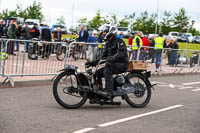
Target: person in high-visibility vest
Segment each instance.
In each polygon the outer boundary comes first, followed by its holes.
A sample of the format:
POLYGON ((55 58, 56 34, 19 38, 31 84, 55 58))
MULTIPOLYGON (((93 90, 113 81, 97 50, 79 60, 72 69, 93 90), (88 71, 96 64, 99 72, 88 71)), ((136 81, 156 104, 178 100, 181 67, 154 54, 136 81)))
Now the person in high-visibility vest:
POLYGON ((143 42, 141 38, 142 36, 142 32, 138 32, 137 35, 136 34, 132 42, 132 60, 136 60, 137 58, 138 49, 143 45, 143 42))
POLYGON ((159 36, 155 38, 154 37, 155 44, 154 48, 155 52, 156 62, 156 73, 157 71, 157 70, 160 66, 162 54, 162 48, 163 50, 165 39, 164 41, 163 34, 161 33, 159 33, 159 36))

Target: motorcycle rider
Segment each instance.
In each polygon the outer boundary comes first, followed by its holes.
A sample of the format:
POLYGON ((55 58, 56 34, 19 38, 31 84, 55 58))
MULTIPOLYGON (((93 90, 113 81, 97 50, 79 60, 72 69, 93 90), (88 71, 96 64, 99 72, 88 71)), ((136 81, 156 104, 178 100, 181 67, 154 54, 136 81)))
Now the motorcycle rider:
POLYGON ((129 63, 127 50, 125 42, 121 39, 117 38, 116 36, 117 30, 116 32, 117 27, 115 25, 111 24, 105 24, 98 29, 102 31, 103 31, 104 39, 106 43, 105 49, 103 54, 101 58, 98 60, 91 62, 87 62, 85 63, 86 67, 92 66, 96 66, 100 60, 101 59, 106 59, 105 66, 96 71, 96 72, 94 75, 94 82, 95 86, 97 90, 97 93, 104 96, 108 98, 111 98, 113 94, 112 95, 113 89, 113 74, 119 74, 124 72, 128 69, 128 65, 129 63), (102 82, 101 78, 104 77, 105 77, 105 91, 101 90, 102 88, 102 82))

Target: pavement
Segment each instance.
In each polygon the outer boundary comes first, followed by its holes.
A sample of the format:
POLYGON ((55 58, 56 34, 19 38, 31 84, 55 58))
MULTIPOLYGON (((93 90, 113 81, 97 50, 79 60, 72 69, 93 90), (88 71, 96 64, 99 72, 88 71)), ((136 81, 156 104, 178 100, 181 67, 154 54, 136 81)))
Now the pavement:
POLYGON ((156 89, 153 93, 152 98, 147 107, 139 109, 130 107, 127 103, 123 102, 121 106, 105 106, 85 104, 82 108, 74 110, 68 110, 61 107, 56 103, 52 93, 52 82, 44 80, 45 81, 15 82, 15 88, 11 88, 10 86, 0 86, 0 133, 72 133, 70 132, 79 133, 132 133, 176 133, 200 133, 200 97, 200 75, 175 75, 177 76, 157 77, 153 77, 150 79, 153 83, 157 83, 156 89))

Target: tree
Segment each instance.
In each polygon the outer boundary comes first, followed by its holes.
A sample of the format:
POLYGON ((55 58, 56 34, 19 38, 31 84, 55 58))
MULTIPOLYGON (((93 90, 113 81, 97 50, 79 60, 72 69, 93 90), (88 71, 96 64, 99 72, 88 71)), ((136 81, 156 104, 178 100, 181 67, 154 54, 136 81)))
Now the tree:
POLYGON ((82 18, 78 20, 78 23, 82 25, 85 24, 87 24, 88 23, 87 18, 82 18))
POLYGON ((134 31, 134 23, 135 13, 132 13, 132 14, 128 16, 129 26, 130 26, 132 31, 134 31))
POLYGON ((62 16, 57 19, 57 24, 60 25, 66 25, 64 16, 62 16))
POLYGON ((41 10, 42 10, 42 7, 40 1, 38 4, 36 1, 31 5, 27 7, 27 8, 23 10, 21 5, 17 5, 17 8, 14 10, 10 10, 10 11, 7 9, 3 10, 2 14, 0 14, 1 18, 4 20, 8 19, 6 18, 10 16, 15 17, 21 17, 25 19, 25 20, 28 19, 39 19, 40 21, 41 22, 44 18, 44 16, 41 10))
POLYGON ((128 27, 129 25, 129 19, 126 15, 124 19, 123 17, 123 19, 119 21, 119 25, 117 26, 122 27, 128 27))
POLYGON ((191 19, 187 16, 186 11, 184 8, 181 8, 177 14, 176 12, 173 19, 174 21, 173 22, 175 26, 174 29, 179 32, 183 32, 187 31, 187 30, 189 23, 189 19, 191 19))
POLYGON ((168 34, 172 29, 173 22, 172 24, 173 20, 172 15, 170 11, 164 11, 163 16, 163 18, 161 22, 162 30, 162 31, 164 34, 168 34))
POLYGON ((114 14, 111 14, 110 18, 110 22, 114 24, 118 24, 118 22, 116 14, 112 13, 114 14))
POLYGON ((24 13, 25 11, 27 16, 25 16, 25 19, 29 19, 27 18, 32 19, 39 19, 41 23, 43 21, 44 17, 44 16, 41 10, 42 10, 42 7, 40 1, 38 4, 35 0, 34 3, 26 8, 24 11, 24 13))
POLYGON ((89 21, 88 26, 89 28, 93 28, 97 30, 99 27, 105 23, 106 23, 106 19, 105 18, 101 16, 100 11, 99 9, 96 14, 96 17, 95 15, 91 21, 89 21))

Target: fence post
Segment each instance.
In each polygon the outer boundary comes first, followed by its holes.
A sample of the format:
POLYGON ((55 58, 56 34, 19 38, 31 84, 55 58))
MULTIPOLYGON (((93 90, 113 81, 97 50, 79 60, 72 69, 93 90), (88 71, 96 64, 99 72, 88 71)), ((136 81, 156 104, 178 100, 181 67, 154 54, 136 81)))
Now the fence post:
POLYGON ((75 43, 74 42, 70 43, 68 46, 66 42, 66 52, 65 50, 66 54, 65 59, 65 64, 63 65, 67 65, 67 63, 69 63, 70 54, 71 50, 70 52, 71 48, 71 45, 75 43))
MULTIPOLYGON (((161 52, 161 56, 160 65, 160 74, 162 71, 165 72, 162 70, 163 60, 163 54, 165 49, 163 48, 161 52)), ((161 77, 161 74, 160 75, 161 77)))
POLYGON ((137 61, 141 59, 139 59, 140 57, 141 47, 139 47, 137 54, 137 58, 136 59, 137 61))
MULTIPOLYGON (((197 65, 197 71, 196 72, 198 72, 199 69, 200 69, 200 53, 198 54, 198 65, 197 65)), ((200 52, 200 51, 199 51, 200 52)))

